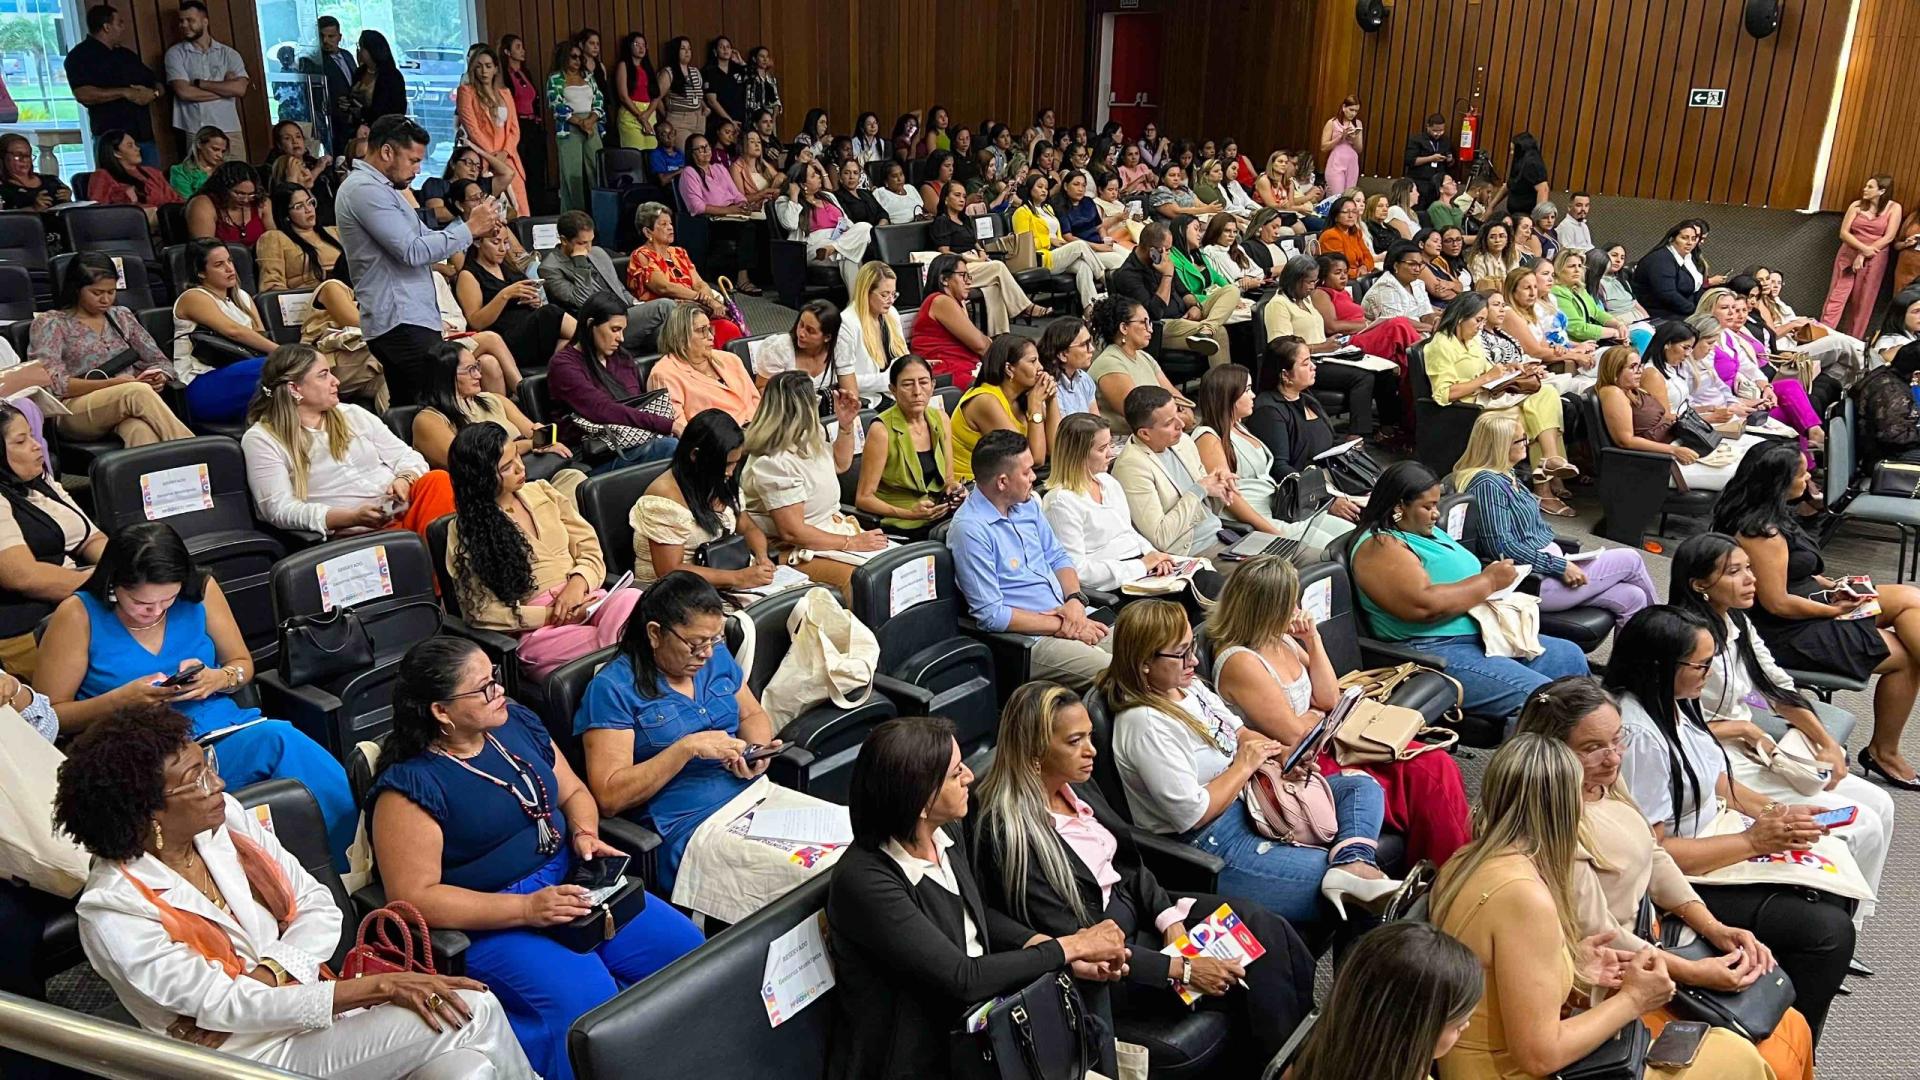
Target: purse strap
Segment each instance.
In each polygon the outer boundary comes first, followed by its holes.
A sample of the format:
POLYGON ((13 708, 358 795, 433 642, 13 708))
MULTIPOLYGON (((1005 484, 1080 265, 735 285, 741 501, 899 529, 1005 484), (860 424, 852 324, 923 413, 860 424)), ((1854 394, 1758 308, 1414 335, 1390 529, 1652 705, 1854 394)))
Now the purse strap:
POLYGON ((390 901, 387 905, 369 913, 359 928, 356 948, 366 948, 371 931, 375 948, 403 956, 409 969, 422 970, 427 974, 436 974, 430 944, 430 933, 423 917, 415 907, 406 901, 390 901), (398 932, 399 942, 394 941, 393 932, 398 932))

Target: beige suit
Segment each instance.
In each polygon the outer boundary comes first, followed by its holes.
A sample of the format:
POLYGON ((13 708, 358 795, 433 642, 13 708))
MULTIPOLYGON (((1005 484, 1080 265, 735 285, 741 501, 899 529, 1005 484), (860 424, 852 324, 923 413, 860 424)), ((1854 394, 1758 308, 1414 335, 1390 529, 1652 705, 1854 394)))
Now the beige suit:
MULTIPOLYGON (((1156 550, 1180 556, 1197 554, 1216 545, 1218 539, 1210 533, 1196 538, 1195 528, 1218 514, 1218 506, 1197 487, 1183 488, 1145 445, 1136 438, 1130 442, 1114 462, 1110 470, 1123 489, 1134 528, 1151 542, 1156 550)), ((1206 472, 1192 438, 1184 435, 1172 449, 1196 481, 1206 472)))

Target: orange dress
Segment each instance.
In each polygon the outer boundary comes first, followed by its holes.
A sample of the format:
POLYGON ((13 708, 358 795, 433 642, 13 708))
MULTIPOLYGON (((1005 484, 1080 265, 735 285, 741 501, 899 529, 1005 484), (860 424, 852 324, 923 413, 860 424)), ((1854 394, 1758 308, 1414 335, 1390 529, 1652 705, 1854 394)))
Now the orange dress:
POLYGON ((490 110, 480 102, 472 86, 462 84, 456 92, 457 115, 465 142, 487 154, 505 156, 512 165, 515 175, 511 187, 515 208, 519 215, 524 216, 532 212, 526 185, 526 171, 519 154, 520 130, 519 121, 511 93, 502 90, 496 95, 498 107, 490 110))
POLYGON ((1339 253, 1347 259, 1350 272, 1356 276, 1372 271, 1376 262, 1365 236, 1357 230, 1349 232, 1336 225, 1325 230, 1320 236, 1320 248, 1323 253, 1339 253))

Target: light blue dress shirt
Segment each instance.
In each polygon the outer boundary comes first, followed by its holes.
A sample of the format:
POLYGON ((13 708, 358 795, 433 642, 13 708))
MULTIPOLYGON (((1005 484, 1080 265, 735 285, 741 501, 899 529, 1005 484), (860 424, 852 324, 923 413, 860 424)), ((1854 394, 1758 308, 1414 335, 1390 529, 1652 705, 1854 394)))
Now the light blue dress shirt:
POLYGON ((432 279, 432 265, 472 246, 473 238, 465 223, 456 221, 440 231, 429 229, 388 178, 364 160, 356 161, 336 196, 337 225, 349 266, 361 316, 363 336, 370 341, 403 324, 442 332, 443 324, 432 279))
POLYGON ((969 495, 955 515, 948 541, 954 555, 956 580, 974 618, 988 631, 1007 631, 1013 610, 1048 613, 1066 600, 1056 572, 1074 565, 1041 511, 1039 501, 1030 497, 1004 515, 976 489, 969 495))

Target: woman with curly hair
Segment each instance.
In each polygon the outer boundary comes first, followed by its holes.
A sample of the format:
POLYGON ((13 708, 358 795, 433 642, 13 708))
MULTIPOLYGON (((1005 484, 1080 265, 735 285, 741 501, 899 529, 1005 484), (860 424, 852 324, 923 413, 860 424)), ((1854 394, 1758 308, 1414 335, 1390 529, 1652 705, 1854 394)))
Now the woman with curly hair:
POLYGON ((401 972, 334 981, 321 975, 321 962, 339 946, 342 914, 327 886, 311 876, 264 823, 228 793, 213 750, 192 741, 193 721, 161 704, 108 717, 77 739, 59 773, 54 809, 56 824, 96 857, 77 907, 82 944, 92 965, 143 1029, 297 1073, 392 1079, 427 1072, 517 1080, 535 1075, 515 1040, 500 1001, 473 979, 401 972))
POLYGON ((519 446, 499 424, 475 423, 464 428, 453 438, 448 458, 457 515, 448 531, 446 559, 465 618, 475 626, 519 637, 519 660, 529 675, 541 680, 561 664, 617 642, 640 593, 628 588, 609 594, 599 587, 607 571, 598 538, 570 501, 546 481, 528 481, 519 446))
POLYGON ((194 238, 210 238, 251 248, 265 232, 275 227, 271 209, 263 204, 263 183, 254 168, 245 162, 235 160, 222 163, 210 173, 197 193, 187 201, 185 211, 188 234, 194 238))

